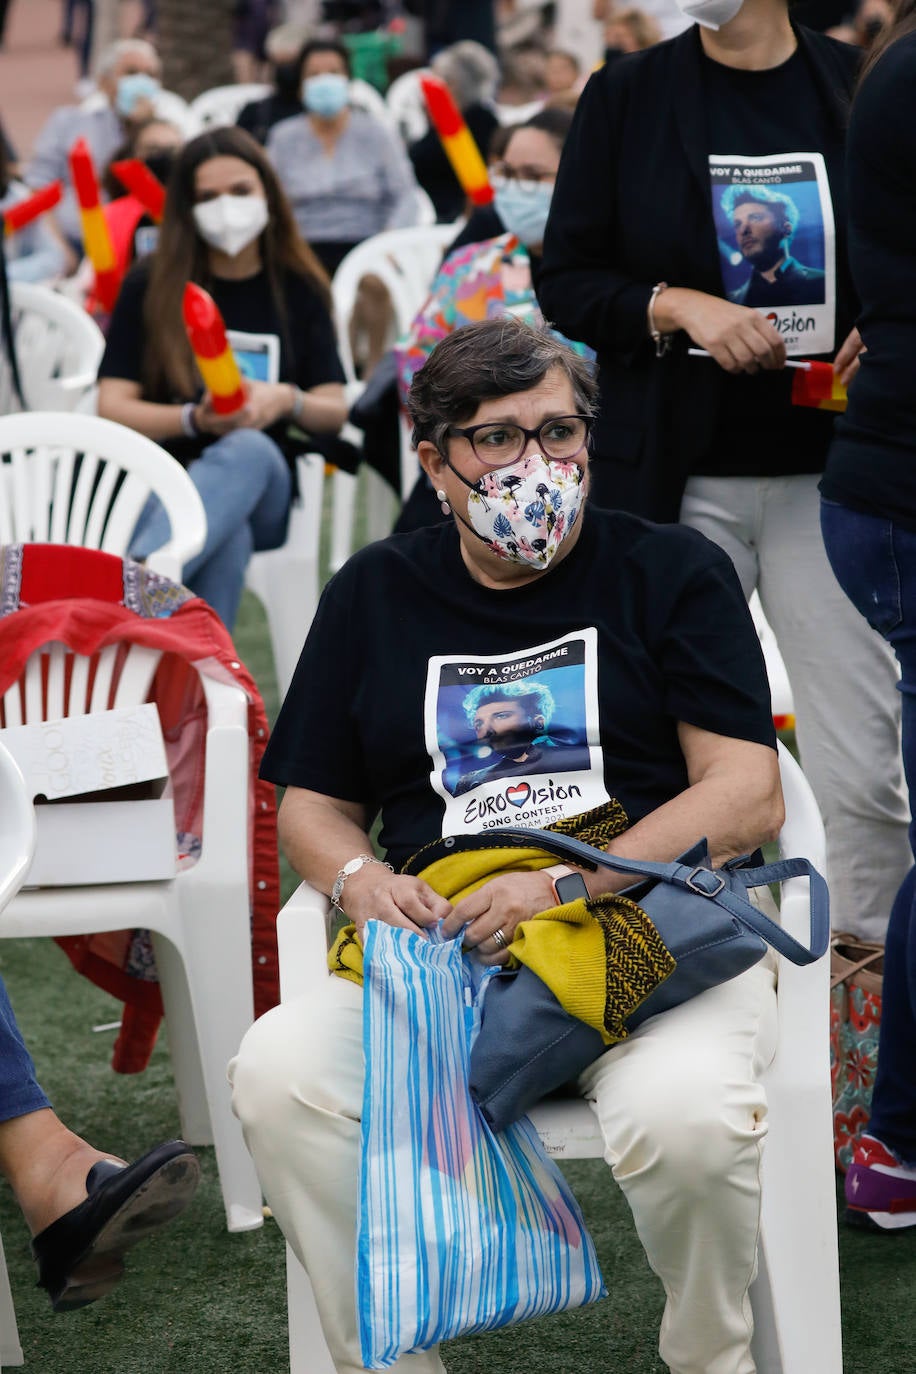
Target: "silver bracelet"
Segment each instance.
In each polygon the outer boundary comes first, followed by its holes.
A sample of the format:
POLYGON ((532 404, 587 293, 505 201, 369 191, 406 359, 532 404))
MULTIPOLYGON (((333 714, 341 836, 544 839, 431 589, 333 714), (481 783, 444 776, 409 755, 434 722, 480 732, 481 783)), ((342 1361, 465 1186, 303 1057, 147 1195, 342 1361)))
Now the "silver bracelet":
POLYGON ((656 357, 663 357, 671 347, 672 334, 662 334, 657 328, 654 311, 657 298, 664 290, 668 289, 668 283, 663 281, 658 283, 653 287, 647 309, 648 326, 650 335, 655 345, 656 357))
POLYGON ((300 423, 304 407, 305 395, 301 388, 294 384, 291 384, 293 388, 294 396, 292 407, 290 413, 290 419, 295 423, 300 423))
POLYGON ((199 436, 200 431, 195 421, 194 413, 196 409, 196 402, 189 402, 182 405, 180 419, 182 432, 185 437, 194 438, 199 436))
POLYGON ((350 860, 339 870, 330 895, 332 905, 339 908, 344 885, 348 877, 368 863, 380 864, 392 872, 394 871, 392 865, 370 854, 362 854, 350 860))

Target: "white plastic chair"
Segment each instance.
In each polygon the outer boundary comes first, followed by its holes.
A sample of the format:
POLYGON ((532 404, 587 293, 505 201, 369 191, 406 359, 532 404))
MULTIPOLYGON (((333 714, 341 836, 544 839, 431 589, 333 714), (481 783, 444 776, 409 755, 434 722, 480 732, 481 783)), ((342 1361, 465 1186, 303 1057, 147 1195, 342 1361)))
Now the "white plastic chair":
POLYGON ((81 545, 125 557, 133 530, 148 495, 155 492, 166 508, 171 526, 171 539, 147 559, 148 567, 180 583, 183 565, 202 548, 206 537, 206 517, 198 492, 180 464, 154 442, 134 431, 94 415, 28 412, 0 418, 0 543, 41 542, 81 545))
POLYGON ((420 81, 420 77, 431 75, 431 68, 425 67, 407 71, 391 82, 385 94, 386 105, 404 142, 409 145, 423 137, 430 125, 420 81))
POLYGON ((349 85, 349 101, 352 106, 363 111, 380 120, 386 127, 395 132, 396 128, 393 116, 383 95, 370 83, 361 78, 351 78, 349 85))
POLYGON ((190 104, 190 113, 195 122, 197 130, 202 131, 211 128, 235 124, 242 109, 249 102, 265 98, 273 92, 273 87, 266 83, 239 83, 211 88, 197 96, 190 104))
MULTIPOLYGON (((28 409, 42 411, 73 411, 95 386, 98 366, 105 346, 104 336, 92 318, 76 303, 47 286, 11 282, 11 312, 16 351, 25 402, 28 409)), ((0 403, 4 412, 19 410, 19 405, 12 392, 12 377, 4 367, 3 397, 0 403)))
MULTIPOLYGON (((346 377, 348 402, 353 403, 364 387, 357 377, 350 345, 349 327, 361 278, 370 273, 380 278, 388 290, 393 305, 396 336, 403 337, 426 298, 446 248, 457 232, 454 225, 427 224, 381 232, 358 244, 342 261, 331 283, 339 353, 346 377)), ((348 473, 336 473, 334 480, 330 564, 331 572, 339 570, 351 552, 358 478, 348 473)), ((375 473, 366 472, 366 482, 370 484, 369 517, 369 538, 382 537, 390 528, 393 500, 385 482, 375 473)), ((401 442, 401 496, 408 495, 418 472, 415 453, 401 442)))
POLYGON ((288 690, 300 652, 317 606, 320 593, 319 557, 322 519, 325 460, 321 455, 309 454, 297 458, 298 495, 291 508, 286 541, 280 548, 252 555, 246 573, 246 584, 260 599, 265 609, 273 652, 278 689, 282 699, 288 690))
MULTIPOLYGON (((31 861, 35 843, 35 823, 34 808, 21 772, 11 754, 0 742, 0 914, 20 887, 31 861)), ((2 1244, 0 1240, 0 1366, 21 1366, 24 1362, 2 1244)))
POLYGON ((786 668, 773 631, 765 617, 756 590, 750 598, 749 607, 763 652, 770 686, 773 719, 777 729, 795 728, 795 719, 793 695, 786 668))
MULTIPOLYGON (((79 935, 142 927, 152 931, 184 1138, 193 1144, 214 1144, 229 1231, 241 1231, 262 1225, 261 1190, 232 1110, 225 1068, 253 1019, 248 862, 248 703, 242 689, 200 674, 207 707, 202 847, 199 861, 165 880, 63 887, 39 887, 19 892, 0 916, 0 938, 79 935)), ((91 658, 75 654, 61 644, 49 644, 31 654, 21 677, 1 698, 0 724, 6 727, 147 702, 161 653, 143 646, 112 644, 91 658)))
MULTIPOLYGON (((764 1076, 769 1106, 769 1130, 763 1155, 763 1182, 759 1272, 751 1293, 755 1320, 754 1353, 758 1374, 842 1374, 837 1225, 832 1144, 832 1116, 829 1059, 829 960, 825 957, 809 968, 799 968, 780 956, 778 975, 778 1040, 774 1059, 764 1076)), ((287 1000, 319 988, 327 972, 329 903, 324 897, 302 883, 278 916, 281 998, 287 1000)), ((781 743, 778 758, 787 814, 778 843, 783 857, 805 856, 823 873, 826 841, 818 809, 802 770, 781 743)), ((287 1265, 291 1374, 334 1374, 308 1277, 288 1246, 287 1265)), ((542 1103, 530 1114, 549 1153, 561 1158, 602 1158, 604 1147, 597 1119, 585 1099, 573 1098, 542 1103)), ((808 880, 796 879, 784 885, 780 923, 798 939, 808 939, 808 880)))

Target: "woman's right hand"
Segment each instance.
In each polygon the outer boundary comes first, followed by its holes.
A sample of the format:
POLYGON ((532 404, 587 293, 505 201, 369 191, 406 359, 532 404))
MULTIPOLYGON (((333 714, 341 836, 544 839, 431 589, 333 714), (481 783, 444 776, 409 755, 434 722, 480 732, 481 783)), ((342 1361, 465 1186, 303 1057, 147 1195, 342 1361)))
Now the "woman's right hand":
POLYGON ((362 936, 366 922, 371 919, 381 920, 388 924, 422 933, 425 928, 448 916, 452 909, 448 900, 440 896, 422 879, 392 872, 382 864, 370 863, 347 877, 342 894, 343 911, 362 936))
POLYGON ((200 433, 209 436, 220 437, 245 424, 245 407, 228 415, 218 413, 213 409, 211 393, 206 392, 194 409, 194 423, 200 433))
POLYGON ((777 329, 757 311, 704 292, 673 287, 659 294, 655 306, 656 321, 662 332, 669 332, 669 327, 685 330, 696 345, 708 352, 725 371, 733 374, 782 369, 786 361, 785 344, 777 329))

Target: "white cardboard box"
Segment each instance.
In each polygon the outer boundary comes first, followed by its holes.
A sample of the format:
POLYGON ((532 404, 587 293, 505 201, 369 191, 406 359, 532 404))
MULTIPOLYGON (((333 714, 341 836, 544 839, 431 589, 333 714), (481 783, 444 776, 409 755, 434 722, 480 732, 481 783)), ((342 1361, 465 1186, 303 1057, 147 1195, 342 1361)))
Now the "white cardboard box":
POLYGON ((174 876, 176 869, 176 842, 173 800, 163 795, 169 776, 157 708, 150 704, 7 728, 0 736, 18 762, 36 802, 37 843, 25 885, 69 885, 162 879, 174 876))

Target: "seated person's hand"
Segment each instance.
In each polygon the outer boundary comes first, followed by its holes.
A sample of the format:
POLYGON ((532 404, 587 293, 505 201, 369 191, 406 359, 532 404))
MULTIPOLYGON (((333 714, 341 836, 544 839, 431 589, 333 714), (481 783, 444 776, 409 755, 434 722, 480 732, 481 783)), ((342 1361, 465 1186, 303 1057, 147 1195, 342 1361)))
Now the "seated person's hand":
POLYGON ((443 933, 455 937, 466 924, 463 940, 465 947, 476 948, 482 962, 488 965, 505 964, 509 957, 502 942, 493 938, 495 932, 501 932, 502 940, 508 945, 518 924, 556 905, 551 878, 542 870, 497 876, 457 904, 444 922, 443 933))
POLYGON ((374 919, 421 933, 428 927, 447 917, 452 909, 449 901, 437 894, 424 880, 411 876, 393 873, 385 866, 373 863, 365 865, 347 878, 343 899, 346 916, 356 925, 361 937, 367 920, 374 919))
POLYGON ((247 407, 227 415, 217 413, 213 407, 212 398, 209 392, 205 392, 201 400, 196 406, 194 412, 194 422, 199 433, 218 437, 247 424, 243 417, 247 407))
POLYGON ((245 406, 240 413, 240 423, 246 427, 262 430, 269 428, 289 415, 291 403, 291 389, 286 383, 272 383, 254 380, 246 380, 247 397, 245 406))

